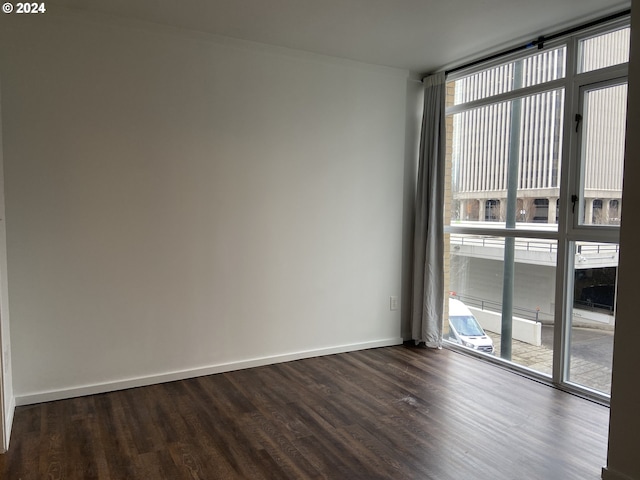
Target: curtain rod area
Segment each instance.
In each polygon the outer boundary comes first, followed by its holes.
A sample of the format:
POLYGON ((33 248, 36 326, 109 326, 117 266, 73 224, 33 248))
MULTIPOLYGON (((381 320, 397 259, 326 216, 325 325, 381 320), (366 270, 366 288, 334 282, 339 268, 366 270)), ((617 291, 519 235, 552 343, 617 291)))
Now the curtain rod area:
POLYGON ((536 47, 540 49, 544 48, 544 42, 551 41, 577 32, 589 28, 630 15, 632 10, 628 9, 623 11, 595 20, 552 34, 545 36, 541 36, 534 40, 526 44, 522 45, 484 57, 444 71, 446 75, 471 67, 515 53, 536 47))

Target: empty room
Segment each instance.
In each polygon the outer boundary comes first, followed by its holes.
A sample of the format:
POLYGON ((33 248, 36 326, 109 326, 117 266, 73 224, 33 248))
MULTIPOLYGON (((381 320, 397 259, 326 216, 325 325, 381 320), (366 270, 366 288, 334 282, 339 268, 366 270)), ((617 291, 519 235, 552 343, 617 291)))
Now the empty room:
POLYGON ((639 480, 638 324, 635 303, 635 206, 639 205, 638 139, 631 133, 640 127, 640 63, 634 26, 639 20, 629 1, 330 0, 317 2, 286 0, 47 0, 28 4, 8 0, 0 19, 0 478, 12 479, 284 479, 572 479, 639 480))

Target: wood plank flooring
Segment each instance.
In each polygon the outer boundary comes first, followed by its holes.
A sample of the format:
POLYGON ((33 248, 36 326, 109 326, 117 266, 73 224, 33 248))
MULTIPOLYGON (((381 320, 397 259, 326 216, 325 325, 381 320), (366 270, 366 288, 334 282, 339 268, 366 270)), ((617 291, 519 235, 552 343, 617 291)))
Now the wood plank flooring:
POLYGON ((134 389, 17 408, 9 453, 0 456, 0 477, 7 480, 56 479, 431 479, 443 480, 598 479, 606 458, 608 409, 458 353, 397 346, 316 358, 134 389))

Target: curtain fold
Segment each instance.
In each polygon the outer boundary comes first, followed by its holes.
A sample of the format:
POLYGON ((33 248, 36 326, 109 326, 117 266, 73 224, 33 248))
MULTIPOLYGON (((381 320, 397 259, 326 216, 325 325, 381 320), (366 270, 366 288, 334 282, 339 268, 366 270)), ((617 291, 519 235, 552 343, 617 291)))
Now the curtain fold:
POLYGON ((413 340, 417 343, 424 342, 428 348, 442 348, 442 328, 444 309, 444 249, 443 218, 444 168, 446 141, 445 114, 445 72, 440 72, 424 79, 424 109, 420 142, 415 212, 413 256, 413 276, 411 322, 413 340))

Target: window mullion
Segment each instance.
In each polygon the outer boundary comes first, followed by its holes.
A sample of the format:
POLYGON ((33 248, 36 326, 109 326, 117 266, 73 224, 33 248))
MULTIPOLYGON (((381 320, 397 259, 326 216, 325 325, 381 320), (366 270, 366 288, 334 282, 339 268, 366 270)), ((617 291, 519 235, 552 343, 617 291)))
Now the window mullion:
MULTIPOLYGON (((569 282, 568 275, 572 260, 568 254, 569 246, 568 232, 573 220, 570 208, 570 194, 574 175, 571 159, 574 154, 574 114, 577 110, 577 95, 573 92, 577 89, 574 82, 568 82, 565 88, 563 109, 564 115, 564 121, 562 139, 562 158, 559 183, 560 191, 560 199, 558 225, 558 237, 556 271, 555 311, 552 378, 553 383, 560 384, 566 379, 568 370, 569 330, 567 319, 570 312, 570 306, 566 288, 569 282)), ((572 78, 572 73, 577 71, 577 40, 567 44, 567 66, 568 78, 572 78)))
POLYGON ((463 104, 446 107, 446 115, 450 115, 473 109, 479 108, 498 103, 505 102, 524 97, 565 87, 568 81, 566 78, 560 79, 511 91, 490 97, 472 101, 463 104))

